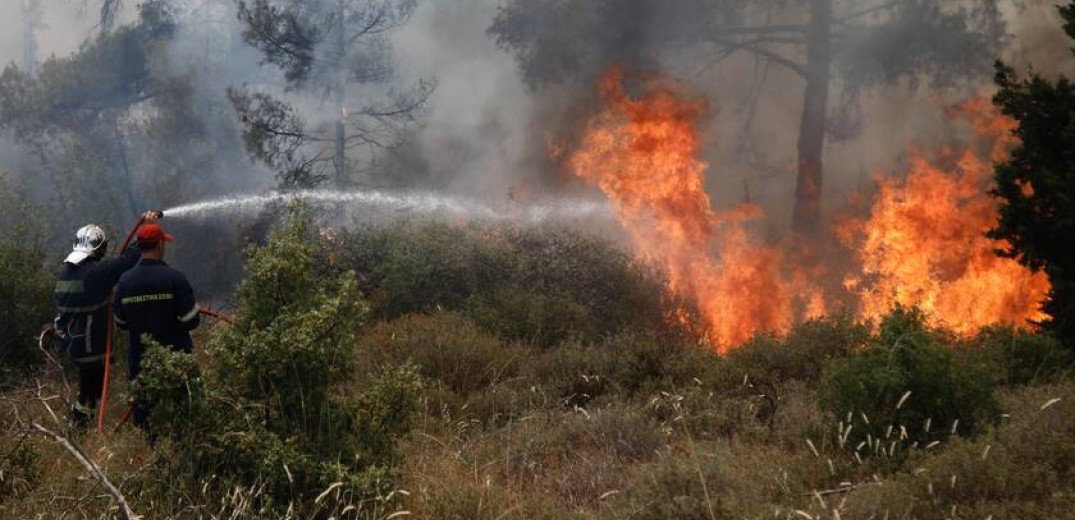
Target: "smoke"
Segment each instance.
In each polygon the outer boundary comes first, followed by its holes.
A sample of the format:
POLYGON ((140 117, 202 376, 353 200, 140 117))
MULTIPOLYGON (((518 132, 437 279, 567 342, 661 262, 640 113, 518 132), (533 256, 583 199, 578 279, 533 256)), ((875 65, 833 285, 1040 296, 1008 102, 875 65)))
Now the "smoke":
MULTIPOLYGON (((679 39, 682 29, 696 30, 704 15, 720 19, 728 14, 706 7, 720 2, 634 2, 638 9, 618 10, 593 2, 569 2, 582 7, 543 34, 545 50, 570 66, 550 82, 529 81, 544 69, 524 66, 489 33, 502 7, 522 4, 534 18, 548 15, 559 2, 488 0, 421 1, 411 20, 392 35, 392 52, 397 71, 395 89, 403 90, 421 79, 436 79, 437 87, 425 105, 420 124, 410 130, 408 142, 376 165, 398 179, 397 185, 450 192, 494 206, 529 197, 576 194, 587 189, 550 158, 550 150, 577 140, 583 122, 598 109, 592 80, 614 64, 659 70, 680 81, 679 87, 710 102, 702 121, 707 189, 715 205, 726 207, 749 201, 765 207, 770 235, 785 233, 790 219, 803 84, 796 74, 743 53, 717 61, 711 44, 679 39), (588 41, 559 38, 584 25, 598 28, 588 41)), ((152 64, 154 74, 182 90, 173 112, 134 112, 126 121, 144 122, 153 116, 182 114, 200 134, 196 140, 161 139, 151 132, 132 141, 132 177, 140 203, 149 206, 172 206, 224 194, 264 192, 275 185, 274 173, 248 159, 236 115, 225 93, 229 87, 244 87, 288 97, 312 126, 323 125, 337 116, 337 111, 319 95, 288 92, 281 73, 245 43, 233 0, 173 0, 176 32, 152 64)), ((850 192, 871 190, 875 174, 892 172, 907 152, 922 144, 955 141, 965 130, 945 119, 938 106, 991 88, 988 72, 970 80, 942 86, 900 80, 862 91, 857 97, 843 97, 838 83, 831 99, 833 138, 826 143, 824 201, 828 208, 841 207, 850 192)), ((0 61, 24 67, 28 21, 21 6, 37 2, 42 16, 33 31, 38 62, 75 53, 97 31, 97 1, 5 0, 19 7, 0 20, 0 61)), ((1014 64, 1050 74, 1073 70, 1073 59, 1052 2, 1024 2, 1022 6, 1001 4, 1009 35, 1001 56, 1014 64)), ((42 169, 35 158, 5 136, 0 139, 0 167, 23 179, 42 169)), ((136 2, 124 2, 118 25, 137 20, 136 2)), ((789 22, 759 7, 750 14, 773 23, 789 22)), ((78 214, 77 221, 102 219, 100 215, 78 214)), ((975 57, 988 69, 992 56, 975 57)), ((892 52, 909 36, 886 45, 892 52)), ((48 192, 37 184, 35 194, 48 192)))
POLYGON ((535 138, 541 144, 541 130, 534 125, 536 104, 532 93, 528 91, 519 76, 517 65, 511 56, 499 50, 485 33, 500 0, 460 0, 449 2, 428 1, 422 4, 410 22, 395 35, 394 47, 401 77, 411 80, 422 77, 437 78, 437 88, 428 102, 426 123, 417 133, 415 152, 420 155, 430 183, 450 190, 493 199, 504 199, 521 184, 530 184, 542 174, 534 170, 530 155, 534 150, 535 138))
POLYGON ((37 58, 40 62, 50 56, 64 56, 76 51, 86 38, 92 34, 95 25, 93 16, 80 1, 53 2, 45 0, 5 0, 6 15, 0 18, 0 64, 14 63, 22 67, 24 63, 27 24, 27 12, 36 3, 41 16, 34 30, 37 47, 37 58))

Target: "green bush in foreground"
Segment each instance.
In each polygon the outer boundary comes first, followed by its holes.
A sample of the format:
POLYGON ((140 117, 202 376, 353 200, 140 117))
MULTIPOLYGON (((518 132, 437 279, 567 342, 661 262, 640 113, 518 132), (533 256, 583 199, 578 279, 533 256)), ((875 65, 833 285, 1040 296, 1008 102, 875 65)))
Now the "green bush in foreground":
MULTIPOLYGON (((159 348, 151 349, 134 391, 150 407, 152 431, 172 453, 169 473, 195 504, 201 500, 198 489, 227 493, 234 486, 260 490, 251 507, 269 512, 290 509, 312 516, 341 501, 356 504, 389 491, 398 459, 394 440, 409 430, 423 384, 416 371, 405 365, 368 374, 355 373, 355 336, 365 315, 364 306, 351 277, 322 277, 309 219, 300 210, 272 234, 266 246, 249 250, 248 275, 239 288, 239 311, 235 327, 219 328, 205 347, 208 361, 200 378, 191 356, 159 348), (328 502, 314 499, 330 487, 336 491, 328 502)), ((177 494, 175 488, 161 491, 177 494)))
POLYGON ((995 420, 1000 412, 993 388, 993 377, 979 364, 961 362, 951 347, 953 341, 943 333, 927 328, 922 314, 917 310, 900 308, 883 318, 879 333, 867 348, 857 355, 834 361, 824 375, 820 387, 820 402, 822 409, 849 431, 842 435, 852 447, 864 442, 862 457, 883 450, 893 451, 893 446, 923 445, 946 438, 951 434, 974 435, 995 420))

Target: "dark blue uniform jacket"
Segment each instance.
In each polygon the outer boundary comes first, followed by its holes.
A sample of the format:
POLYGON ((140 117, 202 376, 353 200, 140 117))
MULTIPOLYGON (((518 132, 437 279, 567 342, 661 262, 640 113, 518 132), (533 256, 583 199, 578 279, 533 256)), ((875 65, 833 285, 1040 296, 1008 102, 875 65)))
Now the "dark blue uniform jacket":
POLYGON ((142 335, 147 334, 160 344, 180 351, 191 352, 194 346, 189 332, 200 324, 199 308, 195 300, 192 287, 184 275, 161 260, 142 259, 136 266, 121 277, 116 288, 115 317, 117 325, 128 330, 130 335, 128 354, 129 378, 134 379, 140 371, 141 360, 145 350, 142 335))
POLYGON ((54 294, 57 307, 57 315, 54 321, 54 327, 65 336, 64 347, 77 365, 102 362, 104 358, 108 324, 107 303, 114 287, 122 275, 137 263, 140 255, 138 249, 131 247, 121 257, 104 259, 88 258, 79 265, 65 263, 59 275, 54 294))

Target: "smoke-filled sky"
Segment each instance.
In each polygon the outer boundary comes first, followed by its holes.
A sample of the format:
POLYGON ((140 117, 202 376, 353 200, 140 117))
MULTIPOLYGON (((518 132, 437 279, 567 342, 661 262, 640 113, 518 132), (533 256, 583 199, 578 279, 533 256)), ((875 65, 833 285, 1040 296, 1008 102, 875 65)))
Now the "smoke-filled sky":
MULTIPOLYGON (((503 0, 421 0, 412 20, 392 36, 401 85, 423 78, 435 78, 438 83, 409 153, 418 153, 430 183, 439 188, 495 199, 521 188, 529 189, 561 174, 539 159, 559 131, 580 121, 560 121, 575 89, 529 89, 524 83, 514 56, 497 47, 487 31, 503 0)), ((705 158, 709 163, 710 192, 719 204, 734 204, 747 198, 764 204, 778 221, 788 218, 795 165, 795 148, 802 95, 801 82, 778 71, 763 85, 749 143, 740 139, 745 102, 754 87, 748 72, 753 60, 730 60, 690 85, 693 92, 707 97, 712 108, 706 126, 705 158)), ((859 188, 919 141, 948 139, 951 133, 938 110, 937 99, 957 99, 969 91, 933 91, 895 86, 873 89, 862 99, 863 132, 851 141, 829 143, 826 153, 826 198, 838 201, 848 190, 859 188)), ((233 2, 226 0, 186 0, 184 11, 201 13, 183 18, 192 25, 181 27, 173 49, 171 66, 179 71, 199 63, 215 63, 214 82, 196 82, 198 95, 218 95, 229 84, 280 85, 279 74, 258 63, 259 55, 253 50, 231 52, 219 62, 207 58, 208 38, 230 35, 233 47, 241 46, 233 2)), ((1003 7, 1011 36, 1003 57, 1022 67, 1032 64, 1042 73, 1072 70, 1073 61, 1051 1, 1032 1, 1003 7)), ((97 0, 41 0, 42 22, 37 32, 38 60, 71 53, 96 30, 97 0)), ((25 39, 24 0, 0 0, 7 16, 0 18, 0 61, 22 65, 25 39)), ((219 172, 225 190, 261 190, 272 184, 272 175, 259 165, 249 165, 243 172, 219 172)), ((125 2, 121 23, 135 18, 134 0, 125 2)), ((10 164, 11 145, 0 143, 0 164, 10 164)), ((322 116, 315 104, 306 105, 315 119, 322 116)), ((678 62, 668 68, 679 72, 689 69, 678 62)))

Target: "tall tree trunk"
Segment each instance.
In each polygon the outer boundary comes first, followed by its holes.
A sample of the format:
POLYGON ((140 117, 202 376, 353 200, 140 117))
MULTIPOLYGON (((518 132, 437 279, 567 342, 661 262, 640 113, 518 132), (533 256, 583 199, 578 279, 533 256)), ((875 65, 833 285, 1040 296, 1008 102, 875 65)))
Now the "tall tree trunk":
POLYGON ((345 105, 344 87, 340 85, 336 86, 335 104, 338 111, 334 129, 334 159, 335 183, 337 187, 342 187, 348 182, 348 175, 346 162, 345 145, 346 132, 344 123, 345 113, 345 105))
POLYGON ((336 121, 334 127, 334 158, 335 182, 336 187, 343 187, 348 181, 345 147, 346 135, 345 125, 346 111, 346 46, 345 31, 346 27, 345 16, 345 5, 343 0, 339 0, 338 5, 335 47, 336 69, 336 82, 334 90, 336 115, 336 121))
POLYGON ((809 240, 817 238, 821 223, 821 194, 823 170, 823 155, 831 66, 830 32, 832 19, 832 0, 810 0, 810 18, 807 48, 807 73, 803 112, 798 143, 798 172, 793 219, 793 227, 798 237, 809 240))
POLYGON ((24 39, 24 55, 23 59, 25 72, 31 77, 36 75, 37 54, 38 50, 37 30, 40 24, 41 12, 40 0, 24 0, 23 5, 23 9, 25 18, 24 39))
POLYGON ((138 215, 140 204, 138 204, 134 191, 134 184, 127 153, 123 134, 120 129, 119 120, 120 114, 112 115, 113 135, 124 177, 124 193, 127 200, 130 215, 138 215))

